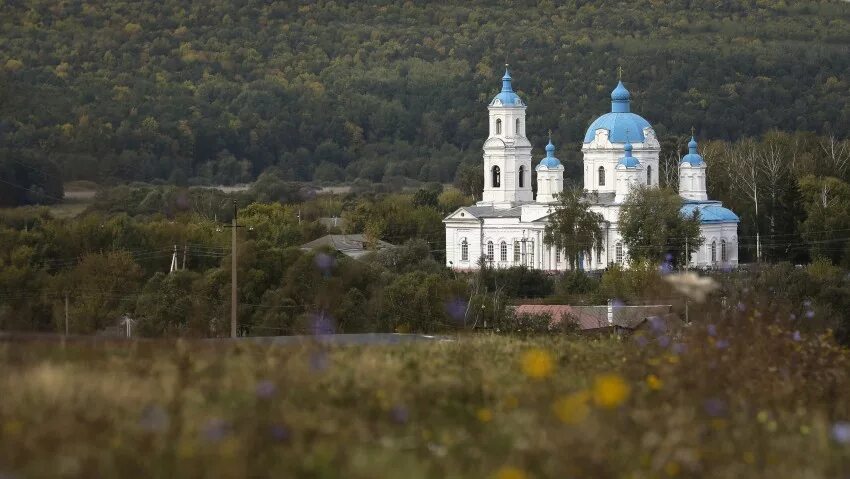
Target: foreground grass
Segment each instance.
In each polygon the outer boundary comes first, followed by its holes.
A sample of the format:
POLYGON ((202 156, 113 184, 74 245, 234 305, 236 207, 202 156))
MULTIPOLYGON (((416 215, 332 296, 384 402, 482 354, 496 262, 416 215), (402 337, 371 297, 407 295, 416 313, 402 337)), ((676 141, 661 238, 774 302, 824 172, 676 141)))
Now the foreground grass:
POLYGON ((744 316, 713 325, 695 325, 679 336, 660 330, 629 340, 563 337, 513 338, 498 336, 461 337, 456 341, 368 347, 271 347, 248 344, 148 342, 112 345, 0 344, 0 477, 33 477, 225 477, 398 478, 669 477, 843 477, 850 464, 850 394, 850 356, 824 337, 804 337, 744 316))

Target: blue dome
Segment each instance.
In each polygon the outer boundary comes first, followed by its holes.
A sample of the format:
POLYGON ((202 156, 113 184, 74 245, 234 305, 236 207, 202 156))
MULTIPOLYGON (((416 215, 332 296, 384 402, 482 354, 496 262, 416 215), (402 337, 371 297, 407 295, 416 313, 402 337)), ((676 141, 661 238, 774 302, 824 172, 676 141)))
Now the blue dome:
POLYGON ((611 93, 611 98, 613 102, 630 102, 630 93, 620 80, 615 88, 611 93))
POLYGON ((545 149, 546 151, 546 157, 542 159, 537 168, 539 170, 541 166, 543 166, 549 169, 553 169, 561 166, 560 161, 554 156, 555 146, 552 144, 551 139, 545 149))
POLYGON ((681 163, 688 163, 692 166, 700 166, 705 164, 702 156, 698 154, 697 149, 697 143, 693 135, 689 143, 688 142, 689 153, 682 157, 681 163))
POLYGON ((642 143, 645 141, 644 128, 651 127, 650 123, 639 115, 630 112, 630 94, 621 80, 611 93, 612 105, 611 112, 603 115, 595 120, 589 127, 584 138, 584 143, 589 143, 593 141, 596 130, 601 129, 609 130, 609 141, 613 143, 625 143, 630 140, 636 140, 642 143))
POLYGON ((492 105, 497 100, 499 100, 503 106, 524 106, 523 102, 517 94, 513 90, 511 81, 512 81, 511 77, 507 69, 502 79, 502 90, 493 99, 490 104, 492 105))
POLYGON ((739 217, 732 211, 724 207, 718 202, 686 202, 680 209, 681 214, 689 218, 695 210, 699 212, 700 216, 700 222, 704 224, 709 223, 740 222, 739 217))
POLYGON ((618 166, 622 165, 627 168, 632 169, 636 168, 640 166, 640 162, 637 158, 632 156, 632 147, 631 143, 627 142, 624 147, 625 155, 618 162, 618 166))

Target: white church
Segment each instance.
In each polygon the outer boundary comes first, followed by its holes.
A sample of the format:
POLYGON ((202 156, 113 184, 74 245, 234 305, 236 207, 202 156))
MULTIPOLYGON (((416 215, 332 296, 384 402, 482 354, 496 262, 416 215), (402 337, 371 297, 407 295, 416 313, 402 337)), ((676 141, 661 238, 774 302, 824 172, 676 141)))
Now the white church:
MULTIPOLYGON (((498 268, 519 266, 548 271, 569 270, 569 262, 560 252, 543 243, 544 229, 556 201, 556 195, 562 191, 564 168, 554 154, 555 148, 550 139, 545 156, 536 165, 537 196, 533 195, 531 184, 532 146, 526 136, 526 105, 513 89, 511 76, 506 69, 502 82, 502 89, 489 104, 489 136, 483 147, 484 190, 481 201, 472 206, 462 207, 446 217, 446 266, 459 270, 475 270, 482 255, 488 264, 498 268)), ((603 215, 604 247, 581 259, 579 267, 585 270, 603 269, 612 264, 628 265, 628 252, 617 229, 620 208, 633 186, 639 184, 658 186, 660 144, 650 123, 630 109, 631 94, 620 81, 611 94, 612 111, 597 118, 589 127, 583 140, 584 188, 592 210, 603 215)), ((706 189, 706 164, 697 151, 697 142, 693 137, 688 146, 690 151, 679 161, 679 193, 683 199, 682 213, 689 216, 697 209, 700 216, 703 246, 690 257, 690 265, 696 267, 734 267, 738 261, 737 215, 717 201, 708 200, 706 189)))

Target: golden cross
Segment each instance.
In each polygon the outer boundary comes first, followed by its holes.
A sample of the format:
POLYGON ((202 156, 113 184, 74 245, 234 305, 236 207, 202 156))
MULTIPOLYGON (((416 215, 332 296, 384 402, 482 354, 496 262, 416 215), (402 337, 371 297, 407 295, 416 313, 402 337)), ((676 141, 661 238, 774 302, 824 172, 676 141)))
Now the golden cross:
POLYGON ((551 144, 552 136, 552 130, 550 129, 548 131, 549 141, 551 144))
POLYGON ((691 130, 692 136, 693 138, 695 135, 695 128, 692 126, 691 130))
POLYGON ((622 80, 622 76, 623 70, 622 66, 620 65, 617 70, 618 72, 618 80, 620 81, 622 80))

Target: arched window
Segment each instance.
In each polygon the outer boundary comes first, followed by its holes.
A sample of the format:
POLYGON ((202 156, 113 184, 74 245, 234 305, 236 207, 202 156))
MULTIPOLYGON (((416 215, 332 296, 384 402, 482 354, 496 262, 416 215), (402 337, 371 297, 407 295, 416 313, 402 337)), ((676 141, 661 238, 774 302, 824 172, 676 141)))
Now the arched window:
POLYGON ((601 186, 605 186, 605 168, 601 165, 598 169, 598 185, 601 186))
POLYGON ((557 264, 561 263, 561 250, 558 248, 556 248, 556 255, 555 259, 556 263, 557 264))
POLYGON ((466 239, 464 238, 461 243, 461 261, 468 261, 469 254, 468 243, 466 239))
POLYGON ((725 239, 721 240, 721 262, 725 263, 726 261, 727 263, 727 244, 725 239))
POLYGON ((503 240, 500 245, 500 261, 505 262, 507 261, 507 257, 508 253, 507 248, 507 243, 503 240))
POLYGON ((497 166, 493 166, 492 169, 492 186, 496 188, 500 187, 500 168, 497 166))
POLYGON ((520 136, 520 119, 516 119, 515 126, 516 127, 515 132, 515 136, 520 136))
POLYGON ((501 119, 497 119, 496 122, 496 134, 498 135, 502 133, 502 121, 501 119))
POLYGON ((716 241, 712 241, 711 246, 711 262, 714 263, 716 262, 716 258, 717 248, 716 241))
POLYGON ((518 185, 520 188, 524 187, 524 180, 525 170, 524 165, 519 166, 518 179, 518 185))
POLYGON ((652 183, 652 168, 650 164, 648 167, 647 165, 647 185, 651 185, 652 183))
POLYGON ((491 264, 494 260, 494 245, 492 241, 488 241, 487 246, 487 259, 491 264))
POLYGON ((515 241, 514 244, 514 263, 519 263, 521 260, 521 246, 519 241, 515 241))
POLYGON ((624 255, 623 246, 622 242, 617 242, 616 245, 615 253, 616 261, 617 264, 622 265, 623 263, 624 255))

